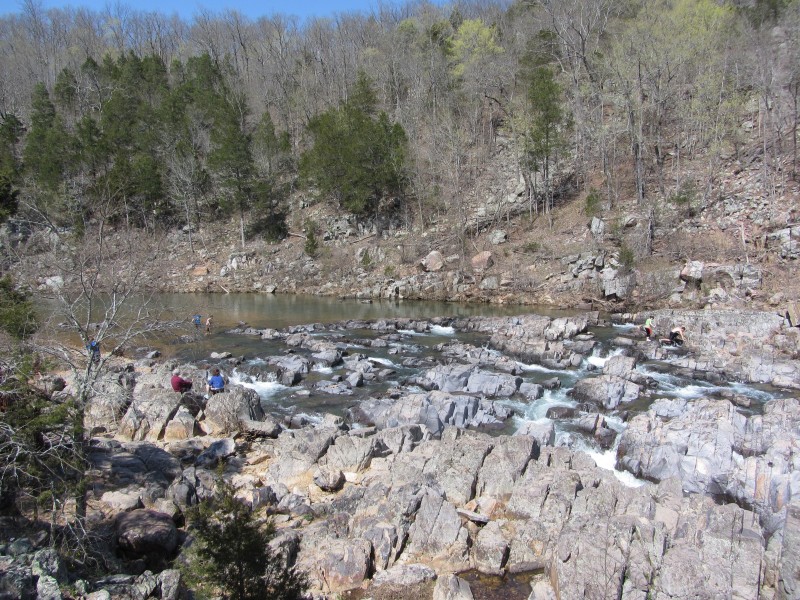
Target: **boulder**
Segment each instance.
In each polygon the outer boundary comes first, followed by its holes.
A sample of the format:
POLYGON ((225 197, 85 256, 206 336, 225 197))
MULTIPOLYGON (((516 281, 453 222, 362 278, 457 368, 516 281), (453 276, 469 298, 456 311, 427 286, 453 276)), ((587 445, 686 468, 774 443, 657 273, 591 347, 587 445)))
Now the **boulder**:
POLYGON ((274 442, 274 459, 270 464, 266 472, 265 476, 268 483, 282 483, 288 486, 292 479, 301 475, 310 470, 325 453, 334 441, 341 434, 337 427, 306 427, 298 430, 289 430, 282 432, 274 442))
POLYGON ((467 381, 466 392, 480 394, 489 397, 509 397, 515 394, 522 383, 522 378, 504 374, 493 373, 481 370, 475 370, 470 373, 467 381))
POLYGON ((234 454, 236 450, 236 445, 233 438, 224 438, 213 442, 196 458, 195 465, 200 468, 214 469, 220 461, 234 454))
POLYGON ((685 282, 699 286, 703 279, 704 262, 699 261, 688 261, 680 272, 680 279, 685 282))
POLYGON ((467 581, 455 575, 444 575, 437 578, 432 600, 473 600, 474 597, 467 581))
POLYGON ((462 521, 454 506, 440 495, 430 491, 424 495, 408 535, 408 545, 405 553, 410 561, 435 562, 459 572, 468 566, 468 532, 462 525, 462 521))
POLYGON ((127 556, 133 558, 145 558, 152 564, 170 557, 177 547, 177 531, 174 523, 168 515, 145 509, 139 509, 118 515, 115 525, 117 543, 121 551, 127 556))
POLYGON ((401 588, 406 588, 430 581, 436 580, 436 572, 429 566, 422 564, 398 564, 386 570, 378 572, 372 580, 372 585, 376 587, 392 585, 401 588))
POLYGON ((578 400, 591 402, 610 410, 617 408, 622 403, 632 402, 638 398, 640 390, 640 386, 623 378, 609 375, 604 375, 596 377, 589 377, 578 380, 573 389, 573 397, 578 400))
POLYGON ((497 521, 491 521, 478 531, 471 553, 474 566, 479 572, 492 575, 501 575, 508 556, 509 544, 502 531, 502 523, 497 521))
POLYGON ((489 243, 493 245, 498 245, 508 242, 508 237, 507 232, 503 230, 494 230, 489 234, 488 239, 489 243))
POLYGON ((485 496, 501 497, 510 495, 516 481, 526 469, 529 462, 539 456, 539 444, 535 437, 519 435, 515 436, 498 438, 496 443, 487 456, 480 469, 475 493, 476 497, 485 496))
POLYGON ((333 445, 329 447, 324 458, 319 463, 325 465, 332 469, 351 472, 359 472, 368 468, 374 453, 375 443, 375 438, 362 438, 350 436, 339 436, 335 441, 333 445))
POLYGON ((371 544, 365 540, 337 539, 326 538, 321 540, 314 540, 313 545, 307 544, 305 537, 302 543, 297 566, 308 574, 313 586, 327 593, 334 594, 359 587, 368 576, 371 568, 371 544))
POLYGON ((328 492, 335 492, 341 489, 345 482, 345 477, 341 470, 327 467, 324 467, 316 470, 313 476, 314 483, 322 490, 328 492))
POLYGON ((490 251, 483 251, 472 257, 471 262, 472 267, 474 271, 480 272, 484 271, 493 266, 494 260, 490 251))
POLYGON ((195 428, 195 419, 191 411, 184 406, 180 406, 175 414, 168 423, 164 431, 164 441, 168 442, 188 439, 194 436, 195 428))
POLYGON ((236 385, 230 385, 225 392, 212 395, 208 399, 205 411, 204 427, 208 433, 215 435, 222 435, 240 432, 244 421, 260 421, 264 419, 264 413, 260 403, 260 398, 254 390, 236 385))
POLYGON ((163 437, 167 424, 176 413, 181 400, 180 394, 170 390, 154 388, 146 388, 136 391, 133 401, 119 425, 117 436, 122 439, 133 441, 157 441, 163 437))
POLYGON ((442 254, 438 250, 432 251, 420 261, 420 266, 424 272, 436 272, 441 270, 444 266, 445 260, 442 254))
POLYGON ((118 376, 107 376, 95 383, 94 392, 87 402, 84 414, 84 427, 89 435, 95 435, 101 433, 116 433, 120 420, 125 413, 132 400, 132 392, 127 386, 121 383, 118 376))

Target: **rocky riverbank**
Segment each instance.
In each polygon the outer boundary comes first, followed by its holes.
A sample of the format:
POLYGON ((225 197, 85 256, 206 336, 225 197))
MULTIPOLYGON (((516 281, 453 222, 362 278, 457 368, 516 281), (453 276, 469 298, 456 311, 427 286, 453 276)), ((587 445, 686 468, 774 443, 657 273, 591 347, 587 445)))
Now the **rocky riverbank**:
POLYGON ((534 315, 499 318, 358 321, 275 330, 239 330, 281 349, 251 362, 222 351, 208 358, 231 376, 227 392, 209 397, 171 391, 168 374, 176 366, 200 382, 205 375, 202 366, 142 359, 107 375, 87 408, 85 426, 91 434, 88 518, 94 530, 108 542, 110 578, 78 581, 38 539, 26 537, 2 548, 5 589, 21 597, 180 598, 180 573, 171 568, 187 541, 182 522, 185 508, 211 496, 220 477, 234 486, 239 499, 272 516, 280 533, 274 544, 309 575, 316 598, 332 598, 353 589, 364 597, 481 598, 480 582, 472 574, 524 577, 531 585, 521 598, 791 598, 800 594, 796 565, 800 538, 800 468, 795 458, 800 448, 799 331, 772 313, 656 312, 657 331, 672 323, 686 323, 688 344, 679 351, 646 341, 627 317, 609 340, 598 337, 598 313, 556 319, 534 315), (255 392, 264 384, 279 385, 292 401, 345 399, 347 410, 338 415, 279 412, 255 392), (634 487, 598 464, 586 448, 614 448, 617 467, 639 478, 634 487), (520 417, 528 408, 560 387, 571 389, 565 401, 549 408, 547 420, 520 417), (757 402, 733 381, 769 383, 786 391, 757 402), (702 382, 707 392, 689 398, 669 393, 668 381, 702 382), (422 340, 435 332, 448 338, 424 351, 422 340))

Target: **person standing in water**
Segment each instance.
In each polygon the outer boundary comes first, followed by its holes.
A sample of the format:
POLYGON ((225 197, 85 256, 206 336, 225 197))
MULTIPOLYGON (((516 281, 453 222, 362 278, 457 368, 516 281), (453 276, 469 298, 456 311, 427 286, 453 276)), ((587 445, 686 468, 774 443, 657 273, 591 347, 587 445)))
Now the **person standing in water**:
POLYGON ((651 316, 646 319, 643 328, 646 334, 647 339, 650 340, 653 335, 653 317, 651 316))
POLYGON ((205 323, 205 334, 210 334, 211 332, 213 321, 213 315, 209 315, 205 323))

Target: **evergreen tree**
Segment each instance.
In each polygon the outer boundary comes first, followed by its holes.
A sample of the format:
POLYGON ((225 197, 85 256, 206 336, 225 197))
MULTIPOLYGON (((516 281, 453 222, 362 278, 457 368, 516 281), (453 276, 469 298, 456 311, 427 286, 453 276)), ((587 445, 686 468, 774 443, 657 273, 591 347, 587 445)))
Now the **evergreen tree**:
POLYGON ((4 222, 17 211, 19 191, 16 186, 19 178, 20 166, 17 156, 16 148, 24 131, 21 121, 14 114, 0 114, 0 223, 4 222))
POLYGON ((553 164, 558 152, 564 145, 564 131, 569 123, 569 116, 565 109, 562 91, 550 62, 554 57, 554 49, 552 35, 548 32, 542 32, 530 44, 522 65, 521 77, 525 85, 526 110, 522 129, 522 163, 525 170, 531 173, 540 173, 544 184, 544 210, 548 211, 552 208, 553 198, 551 179, 553 164))
POLYGON ((230 486, 220 484, 219 491, 213 499, 203 502, 190 512, 190 528, 194 541, 189 550, 189 563, 186 569, 187 579, 195 592, 201 597, 213 597, 221 594, 223 598, 235 600, 301 600, 307 585, 306 577, 302 573, 286 564, 284 557, 274 551, 268 544, 275 535, 271 521, 264 525, 256 521, 251 509, 236 499, 230 486))
POLYGON ((15 289, 9 276, 0 278, 0 328, 14 338, 20 340, 24 339, 35 332, 38 327, 37 317, 32 303, 28 295, 15 289))
POLYGON ((43 83, 39 83, 34 89, 32 100, 31 124, 26 141, 24 152, 24 159, 25 167, 33 176, 36 181, 52 190, 56 189, 63 180, 64 173, 70 160, 70 140, 63 123, 58 114, 43 83))
POLYGON ((387 195, 402 194, 406 183, 407 153, 407 140, 405 132, 399 124, 392 124, 385 113, 380 113, 377 118, 372 117, 376 112, 376 99, 369 80, 362 73, 349 100, 336 109, 329 110, 312 119, 308 127, 314 139, 314 146, 301 157, 301 173, 307 180, 316 184, 321 194, 335 198, 341 206, 358 215, 364 215, 376 209, 380 199, 387 195))

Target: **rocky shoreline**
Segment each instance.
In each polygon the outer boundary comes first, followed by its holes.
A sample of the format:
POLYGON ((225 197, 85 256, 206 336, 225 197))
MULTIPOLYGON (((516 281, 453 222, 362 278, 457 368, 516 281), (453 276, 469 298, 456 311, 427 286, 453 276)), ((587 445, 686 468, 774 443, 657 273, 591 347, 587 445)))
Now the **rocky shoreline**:
POLYGON ((522 573, 530 582, 528 598, 792 598, 800 594, 797 566, 800 534, 800 469, 796 457, 800 448, 800 367, 797 360, 800 332, 774 314, 716 311, 654 312, 658 331, 675 322, 687 324, 688 344, 678 351, 662 348, 628 325, 606 343, 597 338, 598 312, 559 318, 539 316, 419 320, 395 319, 317 326, 237 332, 279 344, 284 350, 250 366, 224 352, 208 359, 236 376, 239 383, 210 398, 169 389, 169 372, 177 366, 202 381, 202 367, 145 359, 124 365, 104 378, 87 407, 85 421, 90 443, 89 523, 108 540, 110 578, 77 581, 50 550, 38 548, 36 538, 22 538, 1 548, 5 591, 29 598, 181 598, 181 574, 173 568, 187 537, 182 525, 185 508, 213 495, 219 476, 231 484, 242 501, 272 516, 280 534, 273 543, 310 576, 315 598, 332 598, 353 589, 364 597, 473 598, 465 573, 499 576, 522 573), (288 387, 296 397, 355 397, 345 415, 324 414, 318 419, 269 413, 253 388, 266 380, 288 387), (656 366, 671 375, 697 381, 767 383, 788 391, 756 407, 733 387, 691 399, 666 395, 650 369, 656 366), (528 420, 513 428, 514 406, 530 404, 561 383, 557 371, 571 372, 573 407, 552 407, 547 421, 528 420), (616 465, 642 480, 631 488, 566 437, 557 438, 553 422, 560 420, 599 448, 616 448, 616 465), (483 336, 481 347, 456 339, 434 346, 432 355, 416 351, 413 335, 444 329, 483 336), (549 372, 534 381, 523 367, 534 364, 549 372), (371 356, 377 348, 391 353, 395 367, 371 356), (614 350, 602 358, 595 356, 600 346, 614 350))

